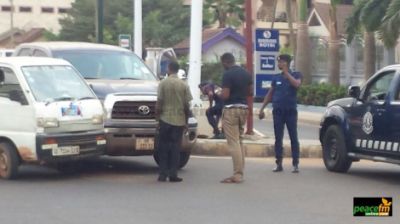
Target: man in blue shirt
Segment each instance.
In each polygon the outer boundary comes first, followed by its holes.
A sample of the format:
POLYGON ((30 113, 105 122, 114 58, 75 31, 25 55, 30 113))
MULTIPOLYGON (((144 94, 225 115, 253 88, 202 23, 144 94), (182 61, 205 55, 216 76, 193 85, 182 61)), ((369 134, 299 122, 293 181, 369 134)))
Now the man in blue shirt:
POLYGON ((202 93, 203 94, 208 96, 209 104, 209 106, 206 112, 207 119, 210 125, 212 126, 214 135, 212 138, 216 139, 221 138, 223 138, 222 134, 219 129, 218 127, 220 119, 222 115, 223 103, 222 99, 220 97, 221 92, 222 88, 217 85, 209 82, 204 82, 198 85, 202 93))
POLYGON ((272 172, 279 172, 283 171, 282 161, 283 157, 283 144, 284 126, 286 123, 291 142, 293 173, 298 173, 299 171, 298 164, 299 166, 299 143, 297 133, 297 90, 301 84, 301 74, 298 72, 294 72, 289 69, 291 59, 290 55, 285 54, 278 56, 278 67, 282 72, 276 75, 272 81, 272 85, 264 99, 263 104, 260 110, 259 117, 261 119, 265 118, 264 109, 268 103, 272 101, 273 109, 273 115, 275 139, 275 147, 276 167, 272 172))

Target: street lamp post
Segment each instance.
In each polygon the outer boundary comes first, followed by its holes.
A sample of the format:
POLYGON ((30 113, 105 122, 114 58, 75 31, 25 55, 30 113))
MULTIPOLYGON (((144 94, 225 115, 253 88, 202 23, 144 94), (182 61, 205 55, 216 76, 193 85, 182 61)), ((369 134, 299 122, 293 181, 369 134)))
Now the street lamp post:
POLYGON ((96 32, 96 38, 98 43, 103 43, 103 18, 104 4, 104 0, 97 0, 97 8, 96 13, 97 11, 97 15, 96 32))
POLYGON ((14 14, 14 7, 13 0, 10 0, 10 27, 11 35, 10 40, 11 38, 11 44, 13 48, 14 46, 14 31, 13 33, 14 26, 14 22, 13 18, 14 14))
MULTIPOLYGON (((251 79, 254 80, 253 65, 253 37, 252 32, 253 34, 252 25, 252 0, 246 0, 245 5, 245 19, 246 27, 245 31, 246 41, 246 66, 248 71, 251 76, 251 79)), ((254 134, 253 127, 253 97, 252 95, 247 97, 248 107, 249 107, 249 111, 247 119, 247 129, 246 134, 250 134, 250 135, 254 134)))

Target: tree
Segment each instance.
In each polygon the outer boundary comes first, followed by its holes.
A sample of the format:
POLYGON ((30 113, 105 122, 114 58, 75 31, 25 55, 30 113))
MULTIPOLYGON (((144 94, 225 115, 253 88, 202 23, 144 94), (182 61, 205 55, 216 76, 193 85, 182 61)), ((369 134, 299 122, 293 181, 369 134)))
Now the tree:
MULTIPOLYGON (((189 35, 190 17, 190 10, 184 7, 181 0, 156 1, 152 0, 143 0, 143 43, 145 47, 169 47, 181 41, 189 35)), ((73 4, 67 18, 59 20, 62 27, 57 39, 72 41, 84 41, 95 42, 95 18, 96 0, 76 0, 73 4)), ((133 7, 132 0, 120 0, 116 1, 104 1, 104 43, 117 44, 119 34, 123 33, 128 34, 132 34, 133 26, 132 12, 133 7)))
POLYGON ((226 26, 230 26, 237 27, 243 23, 244 19, 244 12, 243 8, 244 0, 205 0, 204 3, 204 8, 209 11, 213 12, 214 16, 211 21, 214 22, 218 21, 218 25, 219 24, 218 28, 225 28, 226 26))
POLYGON ((295 58, 295 68, 303 74, 303 82, 306 84, 310 84, 312 80, 311 75, 311 68, 310 51, 310 47, 308 29, 307 18, 308 14, 307 5, 307 0, 298 0, 298 11, 297 34, 297 48, 295 58))
POLYGON ((329 17, 329 31, 330 33, 328 45, 328 63, 329 83, 330 83, 336 86, 340 86, 340 56, 339 52, 340 48, 340 40, 338 32, 337 23, 337 15, 336 13, 337 9, 337 5, 341 3, 343 1, 341 0, 330 0, 329 17))
POLYGON ((380 39, 384 42, 385 46, 389 48, 391 47, 395 47, 400 34, 400 0, 392 0, 389 5, 387 9, 381 25, 380 27, 379 34, 380 39))
POLYGON ((382 20, 385 14, 387 8, 391 0, 359 0, 355 2, 355 5, 352 12, 349 18, 346 19, 346 32, 348 35, 347 39, 347 43, 350 44, 353 40, 356 34, 362 32, 363 29, 364 35, 364 79, 366 80, 375 73, 376 58, 376 54, 375 33, 380 28, 382 20))

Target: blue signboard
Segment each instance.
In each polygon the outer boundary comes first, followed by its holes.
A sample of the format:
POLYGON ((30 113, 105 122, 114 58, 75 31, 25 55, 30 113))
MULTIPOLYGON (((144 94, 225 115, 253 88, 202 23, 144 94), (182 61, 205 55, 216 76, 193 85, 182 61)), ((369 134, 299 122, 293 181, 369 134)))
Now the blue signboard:
POLYGON ((256 97, 262 98, 266 95, 268 91, 271 87, 271 84, 274 77, 274 75, 256 74, 256 84, 255 82, 256 97))
POLYGON ((278 52, 279 50, 279 32, 278 30, 270 29, 256 29, 255 40, 255 47, 256 51, 271 51, 278 52))
POLYGON ((263 71, 274 71, 275 69, 275 61, 276 63, 275 56, 273 55, 261 55, 260 58, 260 70, 263 71))

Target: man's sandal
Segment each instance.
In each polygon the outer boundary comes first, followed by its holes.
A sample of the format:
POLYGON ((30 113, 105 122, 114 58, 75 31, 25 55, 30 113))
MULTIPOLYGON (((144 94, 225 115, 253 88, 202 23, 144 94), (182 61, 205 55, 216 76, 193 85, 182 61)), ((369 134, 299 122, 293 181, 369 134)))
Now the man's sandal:
POLYGON ((224 183, 241 183, 244 181, 242 180, 238 180, 233 177, 228 177, 230 178, 226 178, 219 182, 224 183))

